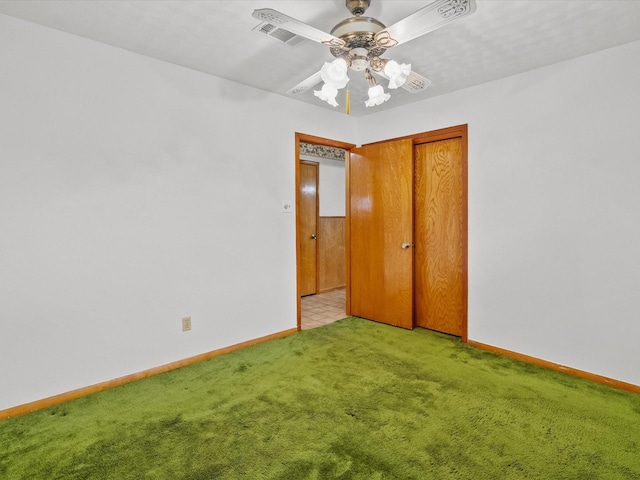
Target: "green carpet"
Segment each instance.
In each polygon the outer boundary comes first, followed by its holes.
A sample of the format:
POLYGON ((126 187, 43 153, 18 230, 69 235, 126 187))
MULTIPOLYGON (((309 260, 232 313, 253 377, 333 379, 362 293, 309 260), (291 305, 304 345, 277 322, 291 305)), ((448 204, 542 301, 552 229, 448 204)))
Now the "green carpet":
POLYGON ((421 329, 408 331, 350 317, 329 326, 303 332, 43 410, 0 422, 0 479, 285 479, 475 479, 640 479, 640 396, 475 349, 455 338, 421 329))

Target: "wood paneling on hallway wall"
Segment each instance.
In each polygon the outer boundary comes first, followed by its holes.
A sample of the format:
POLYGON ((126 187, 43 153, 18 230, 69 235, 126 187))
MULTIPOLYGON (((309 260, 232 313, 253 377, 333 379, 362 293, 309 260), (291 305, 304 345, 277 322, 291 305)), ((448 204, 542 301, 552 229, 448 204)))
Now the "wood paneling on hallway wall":
POLYGON ((318 272, 319 276, 319 284, 318 288, 320 292, 327 291, 345 286, 345 273, 346 269, 345 248, 345 217, 320 217, 318 226, 319 254, 318 272))

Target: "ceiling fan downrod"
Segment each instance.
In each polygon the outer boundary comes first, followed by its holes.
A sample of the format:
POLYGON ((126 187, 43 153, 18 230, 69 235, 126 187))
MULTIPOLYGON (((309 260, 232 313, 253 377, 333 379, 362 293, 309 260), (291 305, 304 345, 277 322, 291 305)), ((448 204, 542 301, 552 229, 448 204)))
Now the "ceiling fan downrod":
POLYGON ((352 15, 356 16, 360 16, 364 14, 367 9, 370 5, 370 0, 345 0, 345 4, 347 8, 351 13, 352 15))

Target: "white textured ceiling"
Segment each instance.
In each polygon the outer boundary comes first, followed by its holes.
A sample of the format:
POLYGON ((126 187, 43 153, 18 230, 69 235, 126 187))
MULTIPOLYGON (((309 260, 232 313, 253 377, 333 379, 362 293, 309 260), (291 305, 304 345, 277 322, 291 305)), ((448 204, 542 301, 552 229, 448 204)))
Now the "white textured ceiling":
MULTIPOLYGON (((2 0, 0 6, 2 13, 265 90, 285 95, 287 90, 320 69, 323 63, 334 59, 326 47, 307 40, 293 47, 251 29, 260 23, 251 16, 253 9, 272 8, 327 32, 340 21, 351 16, 344 6, 344 0, 272 0, 138 1, 116 0, 2 0)), ((385 56, 412 64, 413 70, 432 80, 432 86, 416 95, 400 89, 392 92, 392 99, 381 107, 365 108, 366 83, 359 73, 351 72, 352 115, 368 114, 533 69, 640 39, 640 0, 477 0, 477 11, 436 31, 387 51, 385 56)), ((374 0, 366 14, 390 25, 428 4, 429 0, 374 0)), ((294 98, 328 108, 334 108, 314 97, 312 89, 294 98)))

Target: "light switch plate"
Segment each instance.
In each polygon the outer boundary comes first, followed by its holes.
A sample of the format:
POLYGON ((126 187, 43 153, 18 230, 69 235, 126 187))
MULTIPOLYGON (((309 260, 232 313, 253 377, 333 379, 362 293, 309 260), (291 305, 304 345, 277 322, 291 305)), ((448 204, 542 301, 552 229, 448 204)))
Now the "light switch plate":
POLYGON ((182 320, 182 330, 183 332, 190 331, 191 329, 192 324, 191 323, 191 317, 189 316, 187 317, 183 317, 182 320))

